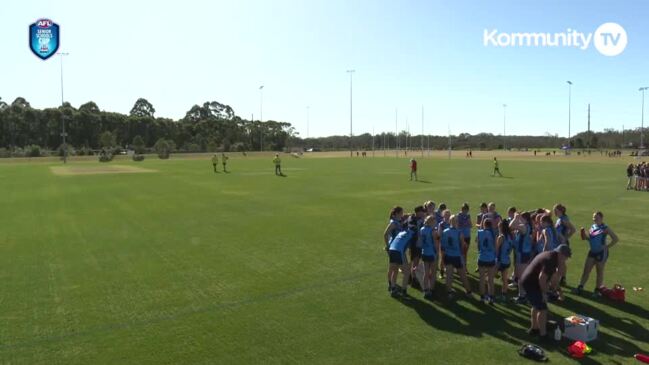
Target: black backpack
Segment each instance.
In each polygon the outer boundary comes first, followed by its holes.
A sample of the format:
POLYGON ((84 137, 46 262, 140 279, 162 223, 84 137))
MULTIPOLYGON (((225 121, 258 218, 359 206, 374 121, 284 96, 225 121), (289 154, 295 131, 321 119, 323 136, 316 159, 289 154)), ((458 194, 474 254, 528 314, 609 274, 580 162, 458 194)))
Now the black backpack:
POLYGON ((548 359, 545 355, 544 350, 537 346, 532 344, 526 344, 521 347, 518 351, 519 355, 535 361, 544 362, 548 361, 548 359))

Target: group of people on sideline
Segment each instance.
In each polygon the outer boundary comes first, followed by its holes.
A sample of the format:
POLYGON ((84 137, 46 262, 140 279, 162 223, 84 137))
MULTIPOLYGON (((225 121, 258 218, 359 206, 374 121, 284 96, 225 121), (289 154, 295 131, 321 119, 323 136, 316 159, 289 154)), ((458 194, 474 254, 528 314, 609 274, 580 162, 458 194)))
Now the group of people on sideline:
MULTIPOLYGON (((408 213, 400 206, 391 208, 388 224, 383 234, 384 248, 388 255, 389 264, 387 273, 388 291, 394 297, 405 297, 409 286, 421 290, 425 299, 432 300, 438 277, 444 281, 447 299, 453 300, 457 295, 453 288, 454 274, 459 279, 467 298, 473 297, 468 278, 470 247, 475 242, 475 270, 479 278, 478 289, 481 301, 492 305, 496 302, 507 302, 510 289, 516 291, 517 295, 510 299, 519 304, 530 304, 532 308, 530 333, 546 337, 547 305, 548 300, 563 300, 562 286, 565 282, 567 270, 566 260, 571 257, 570 239, 578 232, 568 217, 566 207, 561 204, 554 205, 552 209, 541 208, 528 211, 520 211, 514 207, 509 207, 504 217, 497 212, 495 203, 481 203, 475 222, 471 218, 469 205, 465 202, 454 215, 444 202, 437 205, 433 201, 428 201, 408 213), (495 281, 499 277, 501 281, 500 289, 496 290, 495 281), (401 285, 397 285, 398 273, 402 274, 401 285)), ((573 291, 581 294, 593 268, 598 272, 593 295, 599 296, 604 280, 604 270, 610 248, 618 242, 618 238, 611 228, 604 223, 604 214, 598 211, 593 214, 593 222, 588 230, 581 228, 579 237, 589 243, 589 250, 578 286, 573 291)))
POLYGON ((632 163, 627 166, 627 176, 628 180, 626 189, 628 190, 649 191, 649 164, 642 162, 635 165, 632 163))

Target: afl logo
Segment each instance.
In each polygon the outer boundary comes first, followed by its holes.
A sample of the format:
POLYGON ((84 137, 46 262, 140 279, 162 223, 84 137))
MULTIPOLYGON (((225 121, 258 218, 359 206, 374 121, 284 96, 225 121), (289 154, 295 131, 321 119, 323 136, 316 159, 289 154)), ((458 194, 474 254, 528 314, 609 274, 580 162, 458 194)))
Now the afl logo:
POLYGON ((47 19, 41 19, 36 22, 38 28, 49 28, 51 27, 53 23, 51 20, 47 19))

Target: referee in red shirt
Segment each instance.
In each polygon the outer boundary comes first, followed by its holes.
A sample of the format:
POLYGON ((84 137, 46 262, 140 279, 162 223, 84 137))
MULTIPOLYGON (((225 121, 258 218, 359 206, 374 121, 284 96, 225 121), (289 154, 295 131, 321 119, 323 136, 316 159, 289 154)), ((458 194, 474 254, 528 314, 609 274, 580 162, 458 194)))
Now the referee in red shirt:
POLYGON ((412 181, 414 176, 414 180, 417 181, 417 162, 414 158, 410 160, 410 166, 411 170, 410 177, 410 181, 412 181))

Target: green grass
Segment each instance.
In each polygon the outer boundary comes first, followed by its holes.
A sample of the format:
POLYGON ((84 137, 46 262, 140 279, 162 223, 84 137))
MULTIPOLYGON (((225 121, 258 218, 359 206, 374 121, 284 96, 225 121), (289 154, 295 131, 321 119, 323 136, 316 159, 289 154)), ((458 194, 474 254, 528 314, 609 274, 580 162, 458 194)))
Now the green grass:
MULTIPOLYGON (((46 164, 0 163, 0 364, 69 364, 292 363, 329 364, 426 363, 441 361, 458 364, 520 362, 516 349, 529 340, 523 331, 528 327, 527 307, 511 305, 484 306, 476 301, 459 300, 452 304, 441 298, 426 303, 415 290, 410 301, 390 299, 385 284, 386 256, 382 249, 382 234, 390 207, 399 204, 410 209, 426 200, 445 201, 455 212, 463 201, 470 202, 474 218, 480 201, 495 201, 501 213, 511 204, 523 209, 549 207, 558 201, 566 204, 575 226, 587 225, 595 208, 603 211, 607 222, 620 236, 620 244, 612 250, 606 274, 606 284, 621 283, 628 288, 626 305, 569 295, 564 304, 550 306, 554 316, 582 313, 601 320, 600 340, 592 343, 591 363, 632 363, 631 355, 642 350, 649 353, 649 275, 646 271, 649 193, 626 192, 623 159, 580 160, 560 156, 550 159, 501 159, 501 169, 509 178, 490 178, 492 163, 487 160, 420 160, 420 178, 431 183, 407 181, 407 160, 391 158, 343 159, 284 159, 285 178, 273 176, 271 158, 231 158, 231 174, 213 174, 208 160, 147 160, 137 166, 155 169, 157 173, 77 176, 54 176, 46 164), (632 286, 644 286, 645 292, 633 292, 632 286)), ((586 253, 586 243, 574 240, 574 256, 569 265, 569 285, 575 285, 586 253)), ((553 363, 573 363, 562 346, 548 349, 553 363)), ((475 251, 470 251, 470 269, 475 266, 475 251)), ((74 162, 74 167, 98 164, 74 162)), ((594 274, 586 288, 593 288, 594 274)))

